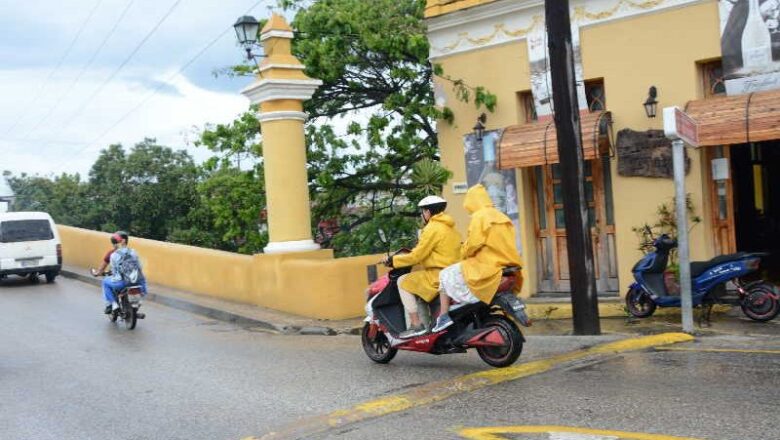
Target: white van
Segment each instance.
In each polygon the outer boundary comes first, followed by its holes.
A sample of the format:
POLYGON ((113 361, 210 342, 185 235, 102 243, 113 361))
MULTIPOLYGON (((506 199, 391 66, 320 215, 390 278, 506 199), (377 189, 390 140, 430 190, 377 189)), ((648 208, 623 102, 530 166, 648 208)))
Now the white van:
POLYGON ((62 262, 62 251, 60 238, 54 222, 48 213, 41 212, 12 212, 8 213, 0 213, 0 280, 10 275, 29 276, 36 279, 39 274, 45 275, 47 282, 53 282, 61 270, 62 262))

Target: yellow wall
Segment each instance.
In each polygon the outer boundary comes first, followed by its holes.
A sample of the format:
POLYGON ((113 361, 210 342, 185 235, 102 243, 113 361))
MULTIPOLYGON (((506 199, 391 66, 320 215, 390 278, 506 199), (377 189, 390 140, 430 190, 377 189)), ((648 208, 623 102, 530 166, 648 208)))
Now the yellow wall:
MULTIPOLYGON (((662 118, 647 119, 642 105, 652 84, 658 88, 659 114, 662 107, 677 105, 683 107, 687 101, 702 97, 696 62, 720 57, 719 17, 717 3, 712 1, 691 6, 670 9, 584 27, 580 31, 583 66, 586 79, 604 78, 607 106, 613 115, 615 133, 624 128, 639 130, 662 128, 662 118)), ((487 129, 493 129, 521 122, 516 93, 531 89, 525 40, 439 58, 433 62, 441 64, 446 75, 463 80, 471 86, 484 86, 499 97, 496 112, 488 115, 487 129)), ((630 228, 653 221, 657 205, 670 201, 674 194, 673 180, 618 176, 617 163, 613 158, 612 165, 620 287, 622 295, 632 281, 631 268, 640 255, 637 238, 630 228)), ((462 135, 471 131, 479 112, 470 104, 459 103, 450 92, 447 104, 455 112, 455 122, 451 125, 440 121, 438 127, 444 165, 454 172, 453 182, 466 181, 462 135)), ((704 183, 700 151, 688 150, 693 163, 686 181, 686 191, 691 193, 697 213, 706 220, 691 233, 691 256, 693 260, 709 258, 712 252, 711 230, 705 216, 704 183)), ((535 240, 528 172, 518 172, 523 209, 521 213, 526 283, 524 295, 536 291, 535 240)), ((460 227, 467 225, 467 215, 461 207, 462 196, 453 196, 450 185, 444 193, 455 201, 451 210, 460 227)), ((439 79, 446 89, 449 83, 439 79)))
MULTIPOLYGON (((381 256, 368 256, 334 259, 331 250, 325 250, 296 254, 260 254, 251 256, 131 237, 130 247, 136 250, 141 258, 148 282, 235 302, 256 305, 308 317, 323 319, 342 319, 363 315, 367 275, 366 267, 377 262, 381 256)), ((59 226, 63 249, 63 258, 66 265, 84 268, 99 266, 102 258, 110 248, 109 234, 65 226, 59 226)))

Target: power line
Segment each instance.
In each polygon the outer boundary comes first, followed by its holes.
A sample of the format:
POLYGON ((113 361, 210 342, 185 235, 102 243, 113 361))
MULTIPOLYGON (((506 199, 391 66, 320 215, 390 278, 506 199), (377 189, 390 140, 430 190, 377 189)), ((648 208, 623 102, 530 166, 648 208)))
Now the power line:
POLYGON ((59 107, 63 100, 81 79, 88 68, 91 66, 106 44, 113 35, 122 21, 135 0, 129 0, 129 1, 120 15, 115 21, 113 26, 88 61, 82 68, 78 74, 63 93, 58 98, 54 105, 49 110, 39 121, 36 125, 26 132, 21 138, 25 138, 40 127, 59 107))
POLYGON ((89 22, 98 8, 102 3, 103 0, 98 0, 97 2, 83 22, 81 24, 73 39, 55 66, 49 74, 44 83, 39 87, 35 96, 25 110, 20 114, 12 125, 6 130, 5 134, 7 135, 11 133, 27 115, 41 96, 46 87, 67 58, 89 22))
POLYGON ((76 118, 80 116, 82 112, 103 89, 107 85, 113 80, 116 76, 132 59, 144 45, 161 26, 165 21, 173 12, 182 0, 176 0, 162 17, 157 22, 136 46, 125 59, 112 73, 82 104, 66 121, 60 128, 70 125, 76 118))
MULTIPOLYGON (((165 86, 178 76, 180 75, 215 44, 233 29, 231 25, 210 41, 202 48, 176 72, 163 81, 156 87, 140 102, 122 116, 113 124, 92 141, 88 143, 81 149, 72 155, 70 160, 61 164, 54 172, 58 171, 71 163, 86 151, 108 134, 112 130, 126 120, 129 116, 142 107, 149 101, 165 86)), ((245 12, 244 15, 248 14, 266 0, 259 0, 245 12)))

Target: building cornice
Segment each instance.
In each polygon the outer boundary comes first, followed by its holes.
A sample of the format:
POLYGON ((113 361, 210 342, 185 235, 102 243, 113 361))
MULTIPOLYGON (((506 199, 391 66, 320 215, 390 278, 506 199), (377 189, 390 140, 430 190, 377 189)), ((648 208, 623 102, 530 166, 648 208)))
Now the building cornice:
MULTIPOLYGON (((431 60, 456 54, 523 40, 539 26, 544 26, 544 2, 540 0, 500 0, 495 2, 481 5, 436 17, 427 20, 431 60)), ((571 7, 571 22, 581 28, 588 26, 672 9, 707 2, 712 0, 573 0, 571 7)))

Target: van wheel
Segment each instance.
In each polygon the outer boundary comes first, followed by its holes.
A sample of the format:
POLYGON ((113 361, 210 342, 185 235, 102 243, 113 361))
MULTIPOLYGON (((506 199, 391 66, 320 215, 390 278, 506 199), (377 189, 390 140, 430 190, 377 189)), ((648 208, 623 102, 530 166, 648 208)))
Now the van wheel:
POLYGON ((45 274, 46 282, 49 283, 53 283, 55 280, 58 274, 54 272, 46 272, 45 274))

